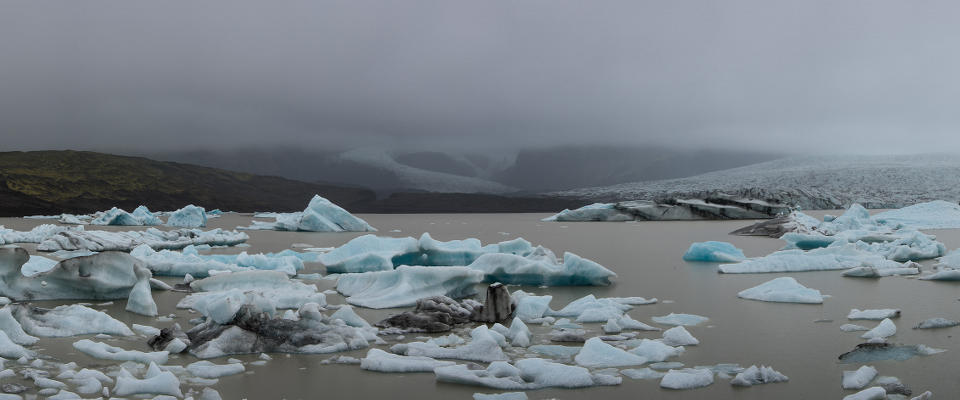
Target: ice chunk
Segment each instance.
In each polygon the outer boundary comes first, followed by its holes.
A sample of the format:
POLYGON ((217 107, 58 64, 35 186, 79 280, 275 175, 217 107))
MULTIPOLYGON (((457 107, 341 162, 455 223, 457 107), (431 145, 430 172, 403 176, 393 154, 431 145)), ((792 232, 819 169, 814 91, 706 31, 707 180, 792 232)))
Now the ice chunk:
POLYGON ((749 299, 772 302, 784 302, 814 304, 821 304, 824 300, 819 290, 811 289, 804 286, 791 277, 780 277, 751 288, 739 292, 738 296, 742 298, 749 299))
POLYGON ((290 279, 286 274, 278 271, 244 271, 218 275, 190 282, 191 288, 200 293, 194 293, 183 298, 177 303, 177 308, 192 308, 216 319, 222 323, 228 322, 244 303, 255 305, 259 311, 269 311, 275 309, 298 308, 308 303, 326 305, 326 295, 318 292, 316 286, 290 279))
POLYGON ((104 334, 126 336, 130 336, 134 333, 123 323, 102 312, 78 304, 59 306, 52 309, 42 309, 24 305, 12 305, 7 307, 11 308, 14 316, 27 333, 40 337, 65 337, 90 334, 104 334))
POLYGON ((863 363, 887 360, 896 360, 901 361, 909 359, 916 356, 926 356, 940 353, 947 350, 936 349, 923 345, 911 345, 897 346, 886 342, 874 343, 860 343, 855 349, 839 356, 840 363, 863 363))
POLYGON ((665 316, 656 316, 652 317, 652 320, 657 323, 667 325, 690 326, 696 326, 709 320, 709 318, 692 314, 682 314, 672 313, 665 316))
POLYGON ((162 395, 167 395, 179 398, 183 397, 180 387, 180 381, 171 371, 162 371, 155 363, 151 363, 149 368, 146 373, 144 379, 137 379, 125 369, 121 368, 121 372, 116 381, 116 385, 113 390, 113 395, 120 396, 129 396, 141 394, 162 395))
POLYGON ((632 308, 631 306, 623 303, 616 298, 597 298, 591 294, 575 300, 560 310, 556 311, 548 311, 546 315, 557 317, 576 317, 576 322, 604 322, 612 318, 619 318, 628 310, 632 308))
POLYGON ((453 348, 441 347, 431 343, 421 342, 401 343, 390 348, 392 352, 404 355, 436 358, 455 359, 486 362, 508 360, 501 348, 502 335, 490 330, 485 325, 481 325, 471 331, 471 341, 465 345, 453 348))
POLYGON ((681 370, 669 370, 661 380, 660 387, 679 390, 684 389, 693 389, 707 386, 713 383, 714 379, 714 373, 708 369, 685 369, 681 370))
POLYGON ((686 261, 717 262, 739 262, 746 258, 742 250, 727 242, 711 241, 705 242, 697 242, 692 244, 682 258, 686 261))
POLYGON ((473 393, 473 400, 528 400, 528 397, 525 392, 509 392, 507 393, 491 394, 473 393))
POLYGON ((402 373, 417 372, 433 372, 434 368, 455 365, 453 361, 440 361, 429 357, 415 356, 407 356, 391 354, 379 349, 371 349, 361 361, 360 365, 362 369, 381 372, 398 372, 402 373))
POLYGON ((914 205, 880 213, 872 217, 879 223, 894 227, 905 226, 915 229, 945 229, 960 228, 960 206, 955 202, 938 200, 914 205))
POLYGON ((888 318, 896 318, 900 316, 901 312, 899 309, 865 309, 867 310, 852 309, 848 314, 847 318, 851 320, 882 320, 888 318))
POLYGON ((840 270, 863 266, 873 266, 878 268, 903 267, 899 263, 890 260, 879 254, 858 248, 856 244, 845 244, 847 245, 834 246, 806 251, 793 249, 778 251, 763 257, 748 259, 739 263, 719 265, 719 273, 773 273, 833 270, 840 270))
POLYGON ((649 368, 644 368, 640 369, 625 369, 620 371, 619 373, 632 379, 658 379, 662 378, 666 374, 661 372, 655 371, 649 368))
POLYGON ((343 305, 329 317, 332 319, 339 319, 344 321, 349 326, 365 328, 369 328, 370 324, 358 315, 356 313, 350 305, 343 305))
POLYGON ((631 221, 635 219, 630 213, 616 209, 614 203, 594 203, 574 210, 566 209, 552 216, 542 219, 542 221, 551 222, 570 222, 593 221, 631 221))
POLYGON ((0 357, 14 359, 18 359, 23 357, 32 358, 35 354, 35 353, 14 342, 8 336, 4 331, 0 331, 0 357))
POLYGON ((380 237, 368 234, 355 238, 343 245, 321 255, 320 260, 326 267, 328 273, 344 273, 392 270, 395 265, 418 265, 423 263, 418 240, 411 237, 400 238, 380 237))
POLYGON ((66 299, 121 299, 128 298, 134 285, 140 281, 149 280, 150 272, 141 265, 138 260, 124 253, 109 252, 63 260, 47 271, 28 276, 21 274, 20 268, 27 260, 29 256, 23 248, 0 248, 0 293, 15 299, 43 300, 66 299))
POLYGON ((530 345, 532 338, 532 334, 526 325, 521 319, 515 317, 510 326, 509 330, 505 335, 510 341, 511 345, 518 347, 527 347, 530 345))
POLYGON ((782 382, 789 381, 788 377, 770 367, 762 366, 758 367, 752 364, 750 367, 736 375, 731 381, 731 385, 738 386, 751 386, 761 384, 782 382))
POLYGON ((958 321, 942 318, 933 318, 922 321, 913 329, 929 329, 944 328, 956 326, 960 325, 960 321, 958 321))
POLYGON ((888 276, 915 275, 920 273, 919 267, 887 268, 865 267, 856 267, 847 270, 842 273, 843 276, 852 277, 876 278, 888 276))
POLYGON ((527 349, 539 355, 566 360, 571 359, 580 352, 581 347, 566 346, 558 345, 533 345, 527 349))
POLYGON ((110 231, 86 231, 81 229, 57 232, 44 238, 37 247, 38 251, 54 252, 62 250, 67 251, 86 250, 99 252, 104 251, 123 251, 128 252, 141 244, 146 244, 155 250, 166 249, 181 249, 189 245, 200 245, 233 246, 242 244, 250 237, 244 233, 215 229, 207 231, 202 231, 198 229, 180 229, 164 231, 154 228, 150 228, 142 231, 128 231, 124 232, 110 231))
POLYGON ((279 253, 257 254, 248 254, 244 252, 234 255, 199 255, 193 246, 188 246, 181 252, 167 250, 155 251, 147 245, 139 245, 130 254, 139 259, 156 275, 171 276, 183 276, 190 275, 197 278, 203 278, 209 276, 209 271, 229 271, 234 272, 252 270, 275 270, 283 272, 289 275, 296 275, 298 271, 304 268, 304 257, 313 260, 312 256, 306 257, 304 253, 289 251, 279 253))
POLYGON ((882 387, 876 386, 861 391, 844 397, 843 400, 883 400, 887 398, 886 394, 886 390, 882 387))
POLYGON ((934 273, 922 276, 918 279, 925 280, 952 281, 960 281, 960 269, 942 269, 934 273))
MULTIPOLYGON (((644 358, 649 362, 662 362, 669 358, 681 355, 685 350, 682 346, 674 347, 660 341, 647 339, 642 339, 638 345, 629 351, 630 353, 635 354, 644 358)), ((689 342, 689 338, 685 341, 689 342)))
POLYGON ((862 338, 867 339, 880 339, 895 335, 896 333, 896 326, 889 318, 885 318, 874 328, 868 331, 861 335, 862 338))
POLYGON ((565 252, 562 264, 536 253, 526 256, 494 253, 482 255, 467 267, 484 272, 487 282, 501 282, 507 284, 513 284, 545 286, 604 285, 609 285, 611 276, 615 278, 616 274, 597 263, 578 256, 569 252, 565 252))
POLYGON ((475 293, 475 284, 480 283, 484 277, 482 272, 463 267, 441 267, 401 266, 395 270, 343 275, 337 281, 337 290, 347 298, 348 303, 369 308, 385 308, 413 306, 419 298, 442 295, 457 298, 465 297, 475 293))
POLYGON ((31 345, 36 343, 39 339, 26 333, 22 328, 21 324, 14 318, 12 313, 13 307, 5 307, 0 310, 0 330, 6 334, 10 340, 19 345, 31 345))
POLYGON ((286 231, 340 232, 354 232, 377 231, 365 221, 351 214, 342 208, 318 195, 314 195, 304 212, 292 213, 282 213, 258 214, 254 217, 271 217, 275 218, 274 224, 257 221, 252 225, 243 229, 268 229, 286 231))
POLYGON ((620 349, 605 343, 597 336, 586 341, 584 345, 574 359, 577 364, 591 368, 596 368, 619 367, 641 365, 649 361, 646 358, 620 349))
POLYGON ((840 329, 845 332, 862 331, 867 331, 871 328, 869 328, 854 324, 844 324, 840 326, 840 329))
MULTIPOLYGON (((149 211, 146 207, 141 205, 131 213, 126 212, 125 210, 114 207, 106 211, 101 213, 95 218, 90 221, 90 225, 136 226, 141 226, 160 225, 161 221, 149 211)), ((70 223, 83 222, 75 217, 73 219, 63 218, 70 223)))
POLYGON ((663 343, 672 346, 677 346, 698 345, 699 341, 694 337, 682 326, 676 326, 663 332, 663 343))
POLYGON ((152 297, 150 281, 149 278, 139 280, 132 288, 127 302, 126 309, 128 311, 147 316, 154 316, 158 315, 157 306, 152 297))
POLYGON ((561 364, 538 358, 530 358, 517 361, 514 366, 502 361, 493 362, 484 370, 471 370, 465 365, 457 365, 438 368, 434 370, 438 381, 483 386, 505 390, 532 390, 552 387, 565 388, 578 388, 602 385, 617 385, 621 383, 622 378, 599 374, 591 374, 586 368, 561 364))
POLYGON ((108 345, 104 343, 92 341, 88 339, 83 339, 73 343, 73 347, 79 351, 92 357, 109 360, 120 361, 132 361, 145 364, 156 363, 162 364, 167 362, 169 353, 165 351, 147 353, 134 350, 126 350, 121 348, 108 345))
POLYGON ((207 216, 204 208, 196 206, 191 204, 184 207, 171 213, 165 225, 176 227, 187 228, 194 228, 205 227, 207 222, 207 216))
POLYGON ((242 373, 246 370, 243 365, 239 363, 217 364, 205 360, 203 361, 198 361, 187 365, 186 370, 191 374, 198 377, 210 379, 242 373))
POLYGON ((542 318, 549 310, 549 304, 553 298, 550 295, 538 296, 531 295, 522 291, 518 290, 511 295, 514 305, 514 315, 524 321, 532 321, 542 318))
POLYGON ((863 366, 854 371, 843 371, 842 385, 843 389, 852 389, 859 390, 865 387, 877 376, 878 372, 873 366, 863 366))

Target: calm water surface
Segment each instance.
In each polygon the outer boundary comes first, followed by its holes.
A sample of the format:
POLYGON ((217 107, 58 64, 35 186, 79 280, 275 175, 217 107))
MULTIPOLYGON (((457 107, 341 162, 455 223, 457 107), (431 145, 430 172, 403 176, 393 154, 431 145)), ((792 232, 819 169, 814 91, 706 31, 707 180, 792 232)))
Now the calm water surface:
MULTIPOLYGON (((910 329, 922 320, 934 317, 960 319, 959 284, 892 277, 880 279, 843 278, 838 271, 783 274, 722 275, 712 263, 687 263, 680 258, 691 242, 711 240, 730 241, 751 257, 765 255, 780 248, 784 243, 777 239, 732 236, 727 233, 751 221, 706 221, 619 223, 549 223, 539 221, 547 214, 423 214, 415 215, 359 215, 380 230, 379 235, 417 237, 426 231, 439 241, 475 237, 488 244, 520 236, 558 252, 569 251, 598 262, 619 274, 611 287, 521 288, 526 291, 552 294, 554 310, 583 295, 657 297, 661 303, 636 307, 628 313, 634 318, 650 323, 650 317, 675 312, 709 316, 709 323, 687 329, 702 342, 675 360, 689 367, 722 363, 769 365, 790 377, 790 382, 736 389, 720 378, 707 388, 683 391, 661 390, 657 380, 634 380, 625 377, 621 386, 568 390, 544 390, 527 392, 531 399, 621 399, 652 398, 679 399, 835 399, 854 392, 840 389, 841 371, 857 369, 858 365, 838 365, 837 357, 862 342, 857 332, 846 333, 839 330, 851 308, 902 308, 893 342, 925 345, 950 350, 944 353, 902 361, 872 362, 882 375, 898 377, 917 394, 931 389, 938 398, 954 398, 960 391, 957 369, 960 353, 955 336, 960 329, 920 330, 910 329), (793 276, 804 285, 833 296, 820 305, 781 304, 738 299, 737 292, 780 276, 793 276)), ((277 355, 264 366, 247 365, 247 373, 223 378, 214 387, 227 399, 395 398, 400 399, 469 399, 474 392, 494 393, 491 389, 435 382, 433 373, 386 374, 363 371, 357 365, 322 365, 331 355, 277 355)), ((321 247, 339 246, 360 234, 249 231, 251 248, 214 250, 223 253, 280 251, 300 242, 321 247)), ((75 361, 82 366, 103 366, 112 364, 75 352, 70 344, 81 338, 43 339, 36 348, 64 362, 75 361)), ((154 292, 161 314, 177 314, 176 321, 187 329, 196 314, 174 308, 182 293, 154 292)), ((164 327, 172 323, 123 312, 124 300, 98 307, 124 322, 164 327)), ((250 223, 250 215, 229 214, 211 221, 210 227, 232 228, 250 223)), ((960 230, 930 231, 951 250, 960 246, 960 230)), ((108 343, 130 349, 149 350, 143 338, 110 339, 108 343)), ((48 220, 0 219, 8 228, 26 229, 48 220)), ((356 310, 371 323, 401 310, 356 310)), ((197 360, 190 355, 171 357, 170 364, 187 364, 197 360)), ((328 295, 329 304, 344 303, 340 295, 328 295)), ((332 281, 316 281, 321 290, 334 287, 332 281)), ((306 272, 324 272, 320 265, 308 265, 306 272)), ((639 337, 658 338, 658 332, 643 332, 639 337)), ((594 333, 601 332, 599 323, 586 325, 594 333)), ((339 354, 362 357, 367 350, 339 354)), ((256 360, 256 356, 234 356, 247 362, 256 360)), ((547 333, 549 328, 531 327, 535 333, 547 333)), ((875 321, 855 321, 871 328, 875 321)), ((46 307, 63 302, 41 302, 46 307)), ((542 335, 534 341, 548 342, 542 335)))

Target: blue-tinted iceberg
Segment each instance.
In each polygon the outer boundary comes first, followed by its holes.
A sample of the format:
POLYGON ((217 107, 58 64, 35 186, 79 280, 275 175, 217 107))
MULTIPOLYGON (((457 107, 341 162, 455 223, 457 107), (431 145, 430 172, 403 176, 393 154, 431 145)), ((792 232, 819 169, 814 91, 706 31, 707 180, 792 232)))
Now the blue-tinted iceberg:
POLYGON ((939 200, 914 205, 880 213, 874 216, 873 219, 880 223, 890 226, 906 226, 915 229, 949 229, 960 228, 960 206, 955 202, 950 202, 939 200))
POLYGON ((194 228, 205 227, 207 222, 207 218, 205 210, 203 207, 196 206, 191 204, 175 211, 170 214, 165 225, 176 227, 185 228, 194 228))
POLYGON ((540 247, 539 250, 528 256, 522 256, 510 254, 486 254, 481 256, 467 267, 483 272, 486 281, 513 284, 543 286, 609 285, 611 276, 615 278, 616 274, 597 263, 583 258, 569 252, 564 253, 563 262, 559 262, 551 252, 540 247))
POLYGON ((780 277, 751 288, 739 292, 738 296, 742 298, 756 300, 772 302, 786 302, 795 303, 818 304, 823 303, 823 297, 819 290, 807 288, 791 277, 780 277))
POLYGON ((574 210, 566 209, 552 216, 542 219, 542 221, 574 222, 587 221, 631 221, 636 218, 632 215, 617 209, 614 203, 594 203, 574 210))
POLYGON ((716 262, 736 262, 744 260, 746 258, 742 250, 727 242, 711 241, 699 242, 693 243, 682 258, 687 261, 716 262))
POLYGON ((342 208, 318 195, 314 195, 304 212, 290 213, 266 213, 256 214, 255 217, 272 217, 276 219, 273 223, 254 221, 252 225, 241 229, 266 230, 294 231, 333 232, 363 232, 376 230, 365 221, 351 214, 342 208))
POLYGON ((255 254, 242 253, 233 255, 218 254, 200 255, 194 246, 188 246, 181 252, 166 250, 156 251, 144 244, 135 248, 130 254, 139 259, 156 275, 169 276, 182 276, 189 274, 197 278, 203 278, 209 276, 209 271, 228 271, 232 272, 254 270, 274 270, 283 272, 289 275, 294 275, 305 267, 303 262, 316 260, 318 256, 314 253, 300 253, 288 250, 279 253, 255 254))
POLYGON ((734 264, 719 265, 719 273, 772 273, 835 270, 840 270, 864 266, 879 268, 904 268, 903 264, 895 261, 889 260, 881 255, 861 249, 856 244, 847 244, 839 246, 833 246, 806 251, 796 249, 778 251, 766 256, 750 259, 734 264))
POLYGON ((95 216, 90 222, 91 225, 135 226, 144 226, 159 225, 163 222, 152 213, 145 206, 141 205, 135 209, 133 213, 129 213, 122 209, 114 207, 95 216))
POLYGON ((418 299, 433 296, 447 296, 453 298, 462 298, 476 293, 475 285, 482 282, 484 276, 482 272, 463 267, 442 267, 402 266, 394 270, 341 275, 337 283, 337 291, 347 297, 348 303, 369 308, 387 308, 413 306, 418 299))

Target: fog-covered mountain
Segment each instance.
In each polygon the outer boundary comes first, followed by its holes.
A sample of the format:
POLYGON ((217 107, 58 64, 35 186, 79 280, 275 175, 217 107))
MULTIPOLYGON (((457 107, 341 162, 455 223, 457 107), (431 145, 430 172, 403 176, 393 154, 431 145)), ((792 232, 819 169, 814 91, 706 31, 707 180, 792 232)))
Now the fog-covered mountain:
POLYGON ((328 150, 285 149, 208 150, 143 154, 157 159, 190 163, 258 174, 271 175, 306 181, 366 187, 384 193, 415 190, 432 192, 487 193, 529 193, 613 184, 642 180, 676 178, 774 159, 775 154, 718 150, 678 150, 654 147, 620 146, 562 146, 548 148, 505 151, 485 151, 465 149, 455 151, 358 149, 339 151, 328 150))
POLYGON ((952 201, 960 200, 960 156, 943 154, 875 156, 808 156, 787 158, 684 178, 637 182, 556 192, 551 194, 603 201, 638 200, 653 200, 665 198, 703 198, 720 193, 741 197, 776 201, 799 206, 806 209, 835 209, 845 207, 855 202, 870 208, 893 208, 936 199, 952 201))

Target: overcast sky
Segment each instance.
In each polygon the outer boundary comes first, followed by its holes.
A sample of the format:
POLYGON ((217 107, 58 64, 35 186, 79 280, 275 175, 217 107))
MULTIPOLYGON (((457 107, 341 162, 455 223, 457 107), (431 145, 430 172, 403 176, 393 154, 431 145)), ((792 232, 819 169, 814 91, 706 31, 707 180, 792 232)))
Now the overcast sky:
POLYGON ((960 151, 960 4, 955 1, 674 0, 642 1, 487 0, 321 1, 76 1, 6 0, 0 10, 0 149, 80 148, 99 149, 195 148, 220 144, 240 146, 263 145, 421 147, 425 148, 539 146, 557 143, 653 143, 666 145, 841 152, 960 151))

